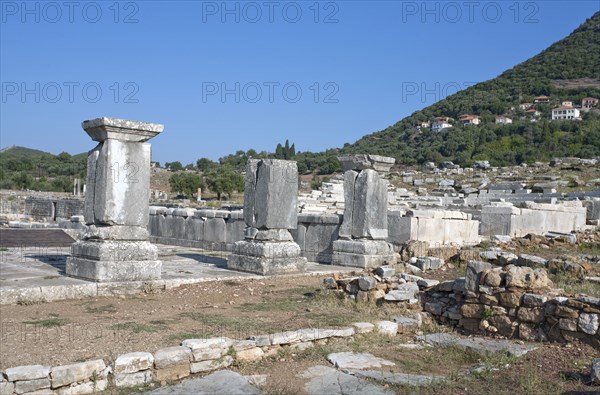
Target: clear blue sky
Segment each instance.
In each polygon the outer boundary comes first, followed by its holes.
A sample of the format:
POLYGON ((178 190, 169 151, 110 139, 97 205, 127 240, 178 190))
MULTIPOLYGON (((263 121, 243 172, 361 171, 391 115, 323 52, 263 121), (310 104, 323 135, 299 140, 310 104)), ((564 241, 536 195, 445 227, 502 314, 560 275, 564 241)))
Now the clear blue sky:
POLYGON ((54 152, 80 153, 95 146, 80 126, 81 121, 103 115, 165 124, 165 131, 153 140, 153 160, 191 163, 201 157, 215 159, 241 149, 274 150, 277 143, 290 139, 300 151, 337 147, 384 128, 461 87, 486 80, 523 61, 569 34, 600 9, 600 1, 441 1, 336 1, 258 2, 150 1, 43 2, 1 1, 0 78, 2 84, 0 146, 19 145, 54 152))

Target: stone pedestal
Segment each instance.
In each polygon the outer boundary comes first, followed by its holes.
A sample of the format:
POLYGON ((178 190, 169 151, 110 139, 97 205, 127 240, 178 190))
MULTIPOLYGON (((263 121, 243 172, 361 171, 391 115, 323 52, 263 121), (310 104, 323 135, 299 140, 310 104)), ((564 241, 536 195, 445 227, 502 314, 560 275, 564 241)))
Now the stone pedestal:
POLYGON ((244 216, 246 227, 245 240, 236 242, 232 253, 228 259, 228 268, 236 270, 268 275, 304 272, 307 259, 301 256, 301 250, 298 244, 294 242, 289 230, 297 228, 297 209, 298 175, 296 162, 282 160, 266 159, 264 160, 250 160, 247 167, 244 202, 244 216))
POLYGON ((71 256, 67 259, 66 274, 101 282, 126 281, 142 281, 160 279, 162 262, 158 260, 158 248, 150 243, 147 229, 149 214, 150 146, 146 141, 163 131, 163 125, 108 118, 99 118, 83 122, 82 126, 90 136, 100 143, 88 154, 87 187, 85 202, 85 220, 89 228, 82 241, 75 242, 71 248, 71 256))
MULTIPOLYGON (((394 264, 396 260, 392 245, 386 241, 388 236, 387 221, 387 181, 383 179, 368 161, 351 161, 352 157, 346 157, 346 165, 354 164, 359 173, 351 169, 344 173, 344 187, 345 207, 343 220, 339 233, 339 239, 333 243, 333 253, 332 264, 336 265, 366 268, 371 268, 386 264, 394 264)), ((380 162, 393 164, 393 158, 381 157, 380 162)), ((363 155, 358 158, 368 157, 363 155)))
POLYGON ((364 268, 373 268, 387 264, 394 264, 396 260, 392 245, 384 240, 354 239, 349 240, 338 240, 333 242, 333 253, 332 264, 337 265, 364 268))

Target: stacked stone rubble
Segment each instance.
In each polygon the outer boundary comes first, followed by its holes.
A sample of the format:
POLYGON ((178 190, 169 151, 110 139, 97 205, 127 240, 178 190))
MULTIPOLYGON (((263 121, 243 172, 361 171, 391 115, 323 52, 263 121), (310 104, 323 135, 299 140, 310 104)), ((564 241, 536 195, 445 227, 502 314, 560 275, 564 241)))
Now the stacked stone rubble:
POLYGON ((579 340, 588 342, 596 346, 600 346, 600 298, 587 296, 571 297, 561 296, 551 289, 552 284, 548 277, 545 269, 536 269, 511 265, 500 267, 493 267, 490 263, 478 261, 470 261, 467 267, 466 278, 443 282, 427 291, 423 299, 425 310, 433 315, 442 323, 458 327, 470 333, 498 334, 505 337, 534 341, 568 341, 579 340))

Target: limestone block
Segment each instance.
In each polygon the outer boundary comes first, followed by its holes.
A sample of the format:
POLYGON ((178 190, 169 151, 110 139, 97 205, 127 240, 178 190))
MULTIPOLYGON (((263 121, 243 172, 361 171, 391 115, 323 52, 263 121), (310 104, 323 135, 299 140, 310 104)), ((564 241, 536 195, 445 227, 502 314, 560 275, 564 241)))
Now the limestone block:
POLYGON ((71 276, 88 279, 100 282, 139 281, 147 281, 160 279, 161 275, 162 261, 153 261, 149 260, 139 261, 100 261, 77 257, 68 257, 66 264, 66 273, 71 276))
POLYGON ((51 366, 35 365, 28 365, 26 366, 22 366, 11 368, 5 369, 5 374, 8 380, 11 381, 34 380, 35 379, 47 378, 50 372, 51 366))
POLYGON ((591 374, 591 378, 592 380, 596 385, 600 385, 600 358, 594 358, 592 362, 591 374))
POLYGON ((387 301, 393 301, 391 302, 400 301, 409 301, 415 299, 415 295, 419 292, 419 286, 414 282, 406 282, 408 283, 398 285, 395 289, 390 291, 385 295, 384 299, 387 301))
POLYGON ((520 307, 518 310, 517 317, 520 321, 529 322, 539 323, 543 321, 544 317, 544 310, 541 308, 532 308, 520 307))
POLYGON ((229 366, 234 362, 233 357, 228 355, 220 359, 203 361, 199 362, 192 362, 190 366, 191 373, 197 373, 210 371, 225 368, 229 366))
POLYGON ((294 229, 297 225, 297 210, 298 174, 296 162, 272 159, 265 159, 261 160, 250 160, 247 167, 246 184, 244 198, 244 217, 247 225, 259 229, 294 229))
POLYGON ((303 255, 307 257, 311 261, 323 263, 331 263, 333 252, 333 242, 338 239, 339 225, 340 224, 320 223, 318 224, 312 224, 306 229, 304 241, 303 255))
POLYGON ((190 348, 183 346, 176 346, 172 347, 164 348, 159 350, 154 353, 154 365, 156 369, 162 369, 177 365, 184 364, 189 364, 191 357, 191 352, 190 348))
POLYGON ((349 170, 344 173, 344 199, 345 203, 343 221, 340 228, 339 236, 343 238, 351 238, 352 236, 354 202, 355 194, 355 184, 358 173, 351 170, 349 170))
POLYGON ((161 381, 179 380, 190 375, 190 363, 188 362, 169 366, 164 368, 157 369, 154 374, 154 379, 160 382, 161 381))
POLYGON ((218 359, 225 355, 233 344, 233 340, 226 338, 212 338, 208 339, 187 339, 182 342, 182 346, 187 347, 192 351, 192 361, 197 362, 201 361, 218 359))
POLYGON ((71 256, 101 261, 125 261, 148 260, 156 260, 158 257, 158 248, 147 241, 93 241, 79 241, 72 244, 71 251, 71 256))
POLYGON ((573 318, 563 318, 559 319, 559 329, 563 330, 572 331, 574 332, 577 331, 578 324, 578 320, 573 318))
POLYGON ((375 325, 379 334, 390 336, 396 336, 396 335, 398 331, 398 325, 396 322, 388 321, 380 321, 375 323, 375 325))
POLYGON ((148 352, 134 352, 121 355, 117 358, 114 364, 114 374, 120 374, 133 373, 144 370, 150 369, 153 367, 154 359, 153 355, 148 352))
POLYGON ((373 332, 374 328, 374 325, 370 323, 366 322, 356 322, 358 323, 353 323, 352 325, 355 329, 356 333, 361 334, 373 332))
POLYGON ((402 216, 402 212, 396 211, 388 211, 388 241, 393 244, 400 245, 409 241, 410 240, 417 240, 418 222, 417 218, 402 216))
POLYGON ((105 240, 135 241, 146 241, 149 237, 149 233, 147 229, 137 226, 102 226, 90 225, 83 238, 88 240, 92 239, 105 240))
POLYGON ((511 292, 506 292, 498 294, 498 298, 501 305, 507 307, 511 308, 518 307, 520 304, 521 297, 522 295, 521 293, 511 292))
POLYGON ((590 335, 594 335, 598 330, 600 323, 600 314, 581 313, 579 317, 578 326, 582 332, 590 335))
POLYGON ((74 383, 70 385, 59 388, 55 390, 55 395, 82 395, 87 394, 98 393, 103 391, 107 389, 108 385, 108 379, 101 379, 99 380, 90 380, 80 383, 74 383))
POLYGON ((374 288, 377 284, 377 280, 374 278, 370 276, 363 276, 358 279, 358 285, 361 291, 368 291, 374 288))
POLYGON ((371 169, 379 172, 386 173, 388 172, 395 162, 394 158, 376 155, 362 154, 349 155, 339 156, 338 158, 344 172, 351 170, 359 170, 371 169))
POLYGON ((228 268, 230 269, 268 275, 304 272, 306 264, 306 258, 301 257, 300 247, 294 242, 257 242, 239 241, 234 244, 233 252, 228 258, 228 268))
POLYGON ((52 388, 57 388, 98 376, 103 372, 106 366, 103 360, 99 359, 97 360, 87 361, 73 364, 53 367, 50 372, 52 384, 52 388))
POLYGON ((394 255, 393 248, 389 243, 382 240, 376 240, 360 239, 358 240, 338 240, 333 242, 333 250, 337 252, 341 252, 353 254, 374 255, 394 255))
POLYGON ((236 360, 239 361, 256 361, 262 359, 264 355, 264 351, 260 348, 259 347, 255 347, 245 350, 243 350, 236 352, 236 360))
POLYGON ((547 301, 548 299, 547 297, 543 295, 539 295, 535 294, 525 293, 523 296, 523 304, 527 306, 536 307, 540 307, 544 305, 547 301))
POLYGON ((144 142, 161 133, 164 129, 164 125, 151 123, 104 117, 91 120, 87 120, 82 123, 83 128, 94 141, 102 142, 108 139, 112 139, 124 141, 139 142, 144 142))
POLYGON ((150 171, 150 145, 108 139, 99 148, 97 159, 95 161, 96 169, 94 173, 94 198, 93 203, 94 223, 112 225, 125 225, 147 227, 149 212, 148 208, 150 171))
POLYGON ((381 240, 387 239, 387 182, 379 176, 376 171, 367 169, 362 171, 356 178, 354 189, 354 193, 352 221, 352 238, 369 238, 381 240))
POLYGON ((545 269, 533 269, 529 267, 513 267, 515 266, 509 268, 506 274, 506 287, 528 288, 533 289, 545 288, 549 287, 553 284, 548 277, 545 269))
POLYGON ((465 281, 465 285, 467 290, 475 293, 478 289, 479 283, 479 274, 484 271, 493 267, 490 263, 479 261, 468 261, 467 266, 465 281))
POLYGON ((0 395, 13 395, 15 385, 13 382, 3 381, 4 382, 0 382, 0 395))
POLYGON ((146 370, 144 371, 139 371, 132 373, 123 373, 115 374, 114 377, 115 386, 119 388, 126 387, 131 387, 142 386, 151 383, 153 379, 153 374, 151 370, 146 370))
POLYGON ((49 389, 51 385, 50 378, 40 378, 38 379, 29 380, 21 381, 16 381, 14 390, 17 394, 21 394, 28 393, 48 388, 49 389))

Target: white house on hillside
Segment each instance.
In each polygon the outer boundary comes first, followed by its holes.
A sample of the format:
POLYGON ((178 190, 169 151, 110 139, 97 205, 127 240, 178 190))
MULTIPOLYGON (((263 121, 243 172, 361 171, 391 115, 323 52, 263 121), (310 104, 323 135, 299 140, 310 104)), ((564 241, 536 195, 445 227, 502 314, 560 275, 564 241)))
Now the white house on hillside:
POLYGON ((580 110, 572 107, 562 106, 552 110, 552 120, 576 120, 581 119, 580 114, 580 110))
POLYGON ((441 121, 435 120, 431 125, 431 130, 435 132, 438 132, 443 130, 444 129, 448 128, 452 128, 452 125, 446 121, 441 121))
POLYGON ((511 118, 504 116, 497 116, 495 122, 497 124, 510 124, 513 122, 511 118))
POLYGON ((519 106, 520 109, 524 111, 527 110, 533 106, 533 103, 526 102, 528 103, 521 103, 519 106))
POLYGON ((582 108, 586 108, 589 109, 597 106, 599 101, 598 99, 590 97, 585 97, 587 98, 582 99, 582 108))
POLYGON ((467 114, 466 114, 459 116, 459 121, 464 125, 479 125, 481 121, 479 116, 467 114))

